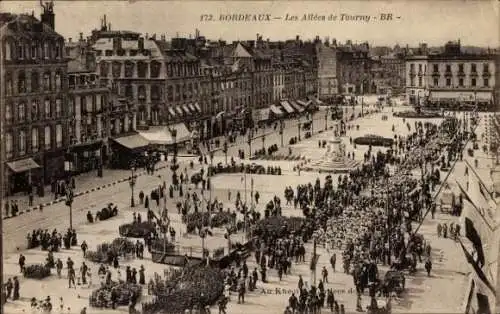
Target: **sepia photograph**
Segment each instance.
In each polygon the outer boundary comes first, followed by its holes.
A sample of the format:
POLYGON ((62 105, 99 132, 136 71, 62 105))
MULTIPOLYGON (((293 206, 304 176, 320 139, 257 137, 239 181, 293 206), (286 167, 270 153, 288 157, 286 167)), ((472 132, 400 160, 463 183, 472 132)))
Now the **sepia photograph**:
POLYGON ((500 314, 500 1, 364 1, 360 0, 262 1, 140 1, 1 0, 0 6, 0 313, 128 314, 393 314, 500 314))

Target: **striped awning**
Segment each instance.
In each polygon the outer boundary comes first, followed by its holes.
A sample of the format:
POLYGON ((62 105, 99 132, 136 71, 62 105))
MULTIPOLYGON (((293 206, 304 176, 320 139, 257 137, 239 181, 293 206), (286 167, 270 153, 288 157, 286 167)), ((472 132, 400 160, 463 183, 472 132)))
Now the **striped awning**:
POLYGON ((194 106, 199 113, 203 112, 202 111, 200 105, 197 103, 195 103, 194 106))
POLYGON ((299 105, 296 101, 290 101, 290 103, 295 110, 300 113, 304 111, 305 110, 303 106, 299 105))
POLYGON ((183 110, 182 111, 181 107, 177 106, 179 107, 176 107, 176 111, 179 115, 183 116, 181 115, 184 115, 183 110))
POLYGON ((284 110, 289 114, 294 113, 294 111, 295 111, 287 100, 283 100, 285 101, 281 101, 280 103, 284 110))
POLYGON ((182 108, 185 112, 185 113, 189 115, 190 113, 191 115, 191 111, 189 109, 188 104, 184 104, 183 106, 182 104, 182 108))
POLYGON ((305 108, 307 108, 311 102, 310 100, 305 101, 299 100, 297 100, 297 103, 305 108))
POLYGON ((173 117, 176 117, 176 114, 173 108, 169 107, 171 108, 168 108, 168 110, 169 114, 173 117))
POLYGON ((19 160, 11 162, 8 162, 7 165, 13 172, 18 173, 24 172, 33 169, 42 168, 31 158, 27 158, 25 159, 19 160))
POLYGON ((195 107, 191 102, 189 105, 188 104, 190 110, 194 113, 198 112, 197 111, 195 107))
POLYGON ((274 105, 271 105, 269 109, 270 109, 272 113, 278 116, 284 115, 283 114, 283 113, 280 108, 274 105))

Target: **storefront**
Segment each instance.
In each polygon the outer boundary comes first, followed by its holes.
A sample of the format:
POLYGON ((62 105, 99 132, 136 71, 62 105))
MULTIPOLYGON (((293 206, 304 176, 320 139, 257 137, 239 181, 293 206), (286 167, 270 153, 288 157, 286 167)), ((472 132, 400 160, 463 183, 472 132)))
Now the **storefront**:
POLYGON ((252 111, 252 118, 254 126, 261 126, 267 123, 268 120, 269 122, 270 116, 270 109, 268 108, 262 108, 260 109, 256 109, 252 111))
POLYGON ((284 100, 280 102, 281 106, 284 110, 288 116, 291 116, 296 112, 288 100, 284 100))
POLYGON ((110 145, 112 151, 112 155, 110 159, 110 166, 114 168, 125 169, 129 169, 130 167, 131 161, 135 161, 137 166, 142 166, 144 163, 144 152, 146 152, 149 146, 148 140, 143 137, 139 134, 134 134, 126 136, 121 137, 112 139, 111 138, 110 145))
POLYGON ((272 105, 269 107, 270 111, 270 120, 277 120, 283 118, 284 118, 285 115, 282 110, 278 107, 274 105, 272 105))
POLYGON ((38 186, 41 178, 43 176, 42 167, 32 158, 26 158, 24 159, 18 160, 6 163, 8 170, 8 182, 9 182, 7 194, 10 195, 17 193, 22 192, 28 193, 30 190, 33 191, 33 186, 38 186))
POLYGON ((72 170, 73 174, 79 174, 101 169, 102 171, 102 167, 107 161, 107 156, 102 139, 98 141, 94 141, 90 143, 84 143, 70 146, 69 152, 71 156, 71 161, 73 166, 72 170))

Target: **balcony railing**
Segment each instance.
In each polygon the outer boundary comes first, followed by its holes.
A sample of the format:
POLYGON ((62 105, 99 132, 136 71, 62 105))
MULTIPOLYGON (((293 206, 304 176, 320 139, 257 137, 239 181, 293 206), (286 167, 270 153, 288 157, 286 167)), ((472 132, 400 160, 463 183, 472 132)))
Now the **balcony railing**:
POLYGON ((483 71, 482 76, 485 77, 491 77, 491 72, 490 74, 489 70, 485 70, 487 71, 483 71))

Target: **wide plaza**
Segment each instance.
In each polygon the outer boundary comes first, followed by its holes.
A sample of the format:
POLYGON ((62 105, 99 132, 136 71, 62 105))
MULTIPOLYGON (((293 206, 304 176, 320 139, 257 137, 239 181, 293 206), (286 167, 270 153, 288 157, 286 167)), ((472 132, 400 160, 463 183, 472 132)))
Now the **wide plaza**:
MULTIPOLYGON (((50 295, 56 313, 78 313, 83 307, 87 307, 87 313, 124 313, 128 311, 125 306, 112 311, 89 307, 89 295, 99 284, 97 273, 98 265, 87 262, 92 271, 93 286, 79 286, 75 289, 68 289, 65 269, 61 280, 54 274, 42 280, 24 279, 20 273, 18 263, 19 254, 25 255, 27 264, 42 263, 47 256, 47 252, 36 249, 26 250, 26 235, 34 229, 56 229, 62 232, 69 227, 69 212, 67 206, 62 202, 4 221, 3 233, 4 249, 4 278, 20 277, 20 300, 7 302, 4 313, 30 313, 30 298, 43 299, 50 295)), ((285 188, 311 183, 318 179, 323 183, 328 174, 308 171, 297 171, 295 167, 304 162, 319 160, 326 152, 326 148, 318 148, 318 141, 331 141, 338 122, 329 120, 325 123, 325 113, 321 111, 315 115, 313 136, 290 146, 293 154, 304 158, 299 161, 271 160, 240 160, 236 151, 243 149, 247 158, 249 148, 245 138, 239 138, 226 154, 237 163, 255 164, 282 168, 282 175, 238 174, 218 174, 211 179, 212 190, 203 192, 191 184, 185 186, 185 193, 195 191, 206 199, 216 199, 232 210, 237 192, 250 202, 255 192, 259 192, 261 201, 256 205, 256 209, 263 213, 265 204, 276 195, 283 200, 285 188)), ((436 237, 436 227, 438 223, 458 223, 458 218, 445 213, 438 212, 433 220, 427 216, 419 231, 432 246, 433 271, 431 277, 427 277, 421 266, 415 275, 408 275, 404 294, 392 303, 392 312, 397 313, 441 313, 460 312, 466 299, 466 276, 468 266, 459 244, 450 239, 436 237)), ((118 237, 118 226, 132 221, 133 213, 140 213, 145 218, 146 210, 141 203, 134 208, 129 207, 131 191, 128 182, 124 181, 104 189, 93 191, 76 198, 73 205, 73 226, 77 231, 79 243, 87 241, 90 251, 103 242, 109 242, 118 237), (87 222, 86 213, 104 207, 109 203, 117 204, 119 211, 118 216, 91 224, 87 222)), ((300 274, 310 286, 315 279, 308 266, 311 259, 312 243, 306 243, 306 263, 292 265, 291 274, 279 281, 275 270, 270 270, 268 283, 257 283, 257 290, 247 294, 244 305, 236 303, 237 296, 233 294, 227 309, 227 313, 282 313, 287 304, 291 292, 297 291, 297 282, 300 274)), ((415 121, 439 123, 439 119, 405 119, 393 117, 393 112, 409 109, 402 107, 386 107, 374 114, 376 108, 373 103, 365 105, 364 116, 348 122, 347 134, 341 138, 347 153, 353 154, 361 162, 368 147, 361 145, 353 146, 349 139, 370 134, 391 138, 405 135, 413 131, 415 121)), ((325 286, 333 289, 338 302, 344 304, 348 313, 355 312, 356 295, 352 277, 339 270, 333 274, 329 261, 332 252, 318 246, 317 281, 321 276, 321 269, 325 266, 329 272, 329 283, 325 286)), ((171 225, 177 233, 176 245, 186 251, 200 251, 202 243, 199 236, 185 234, 185 227, 175 207, 180 195, 175 191, 175 199, 166 197, 171 225)), ((265 142, 258 139, 254 141, 252 150, 274 144, 280 147, 278 154, 286 154, 290 137, 297 136, 296 120, 287 121, 283 134, 285 146, 281 148, 281 135, 271 128, 264 132, 265 142)), ((169 184, 172 173, 166 166, 152 175, 140 175, 135 186, 135 199, 141 190, 147 194, 165 181, 169 184)), ((171 266, 153 263, 150 255, 146 251, 144 259, 120 260, 121 271, 129 265, 138 269, 143 265, 146 270, 146 283, 155 273, 162 274, 171 266)), ((79 246, 53 254, 64 262, 70 256, 78 268, 84 260, 81 250, 79 246)), ((186 168, 190 175, 208 166, 199 164, 197 157, 179 157, 180 169, 186 168), (190 161, 194 161, 194 169, 189 168, 190 161)), ((206 247, 210 249, 227 246, 223 230, 215 230, 213 236, 206 239, 206 247)), ((459 162, 447 182, 452 190, 457 190, 456 181, 462 179, 466 162, 459 162)), ((284 216, 302 216, 301 211, 282 202, 284 216)), ((478 150, 479 158, 484 158, 476 172, 486 173, 490 164, 478 150)), ((215 154, 213 164, 225 163, 225 154, 219 150, 215 154)), ((256 265, 252 254, 246 263, 252 271, 256 265)), ((152 205, 152 210, 159 214, 164 203, 160 200, 160 206, 152 205)), ((141 301, 151 300, 144 288, 141 301)), ((369 304, 369 296, 364 296, 362 300, 363 307, 369 304)), ((484 126, 481 121, 477 134, 484 133, 484 126)), ((347 117, 352 114, 352 107, 345 107, 347 117)), ((361 109, 357 105, 353 115, 357 117, 361 109)), ((464 159, 472 164, 474 160, 464 155, 464 159)), ((129 173, 112 174, 126 178, 129 173)), ((341 251, 336 251, 337 256, 341 256, 341 251)), ((335 173, 333 183, 337 182, 335 173)), ((375 153, 380 148, 374 147, 375 153)), ((213 311, 218 312, 215 305, 213 311)))

